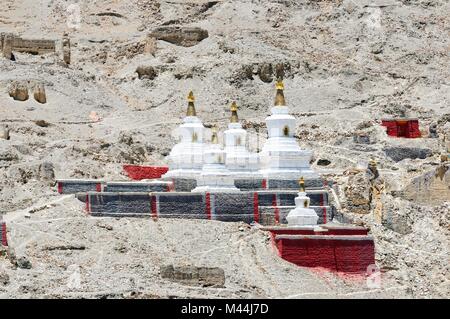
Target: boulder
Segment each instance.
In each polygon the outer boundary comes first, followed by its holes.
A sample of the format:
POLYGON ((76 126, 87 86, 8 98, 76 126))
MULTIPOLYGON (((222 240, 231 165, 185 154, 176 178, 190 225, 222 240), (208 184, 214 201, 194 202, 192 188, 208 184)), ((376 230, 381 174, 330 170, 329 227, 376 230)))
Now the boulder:
POLYGON ((38 83, 34 88, 34 99, 38 102, 42 104, 44 104, 47 102, 46 98, 46 94, 44 85, 42 83, 38 83))
POLYGON ((167 266, 162 266, 160 269, 161 277, 172 281, 187 285, 205 287, 223 287, 225 283, 225 274, 223 268, 213 267, 206 267, 184 266, 177 266, 169 265, 167 266))
POLYGON ((2 270, 0 270, 0 286, 5 286, 9 284, 10 280, 9 275, 5 272, 2 270))
POLYGON ((39 175, 42 180, 49 181, 53 182, 55 178, 54 166, 52 163, 48 162, 43 162, 39 167, 39 175))
POLYGON ((156 70, 151 66, 139 66, 136 70, 136 71, 138 74, 139 79, 148 79, 153 80, 155 77, 156 79, 157 74, 156 70))
POLYGON ((158 40, 162 40, 173 44, 186 47, 190 47, 196 45, 203 40, 209 36, 208 31, 197 27, 191 27, 169 26, 162 26, 153 30, 148 36, 154 38, 158 40))
POLYGON ((319 166, 327 166, 331 164, 331 161, 327 159, 318 159, 317 164, 319 166))
POLYGON ((404 235, 408 234, 412 232, 412 221, 407 214, 402 214, 397 211, 393 209, 387 209, 383 216, 382 224, 387 228, 397 233, 404 235))
POLYGON ((357 144, 369 144, 371 143, 369 134, 361 132, 355 132, 353 136, 353 142, 357 144))
POLYGON ((258 72, 258 74, 260 78, 263 82, 268 83, 272 82, 273 78, 273 69, 271 64, 269 63, 264 63, 260 65, 258 72))
POLYGON ((32 264, 31 263, 28 259, 27 257, 23 256, 19 257, 18 257, 16 261, 16 266, 21 269, 30 269, 32 268, 32 264))
POLYGON ((13 82, 9 90, 9 95, 15 100, 20 101, 24 101, 28 100, 29 97, 28 92, 28 88, 26 84, 17 82, 13 82))
POLYGON ((35 124, 40 127, 49 127, 51 124, 44 120, 37 120, 33 122, 35 123, 35 124))
POLYGON ((428 148, 410 147, 394 146, 396 147, 388 147, 384 148, 384 153, 385 151, 386 156, 397 162, 401 161, 405 159, 425 159, 433 154, 432 150, 428 148))
POLYGON ((153 55, 153 57, 156 53, 157 49, 157 43, 156 38, 155 38, 151 36, 147 36, 146 41, 145 39, 144 53, 153 55))
POLYGON ((1 126, 0 129, 0 139, 10 140, 10 130, 8 126, 1 126))

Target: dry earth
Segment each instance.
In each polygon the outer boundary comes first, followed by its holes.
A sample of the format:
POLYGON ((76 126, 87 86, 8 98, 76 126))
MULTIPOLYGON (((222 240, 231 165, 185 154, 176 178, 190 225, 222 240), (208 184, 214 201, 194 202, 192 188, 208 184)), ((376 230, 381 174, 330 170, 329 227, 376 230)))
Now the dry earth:
POLYGON ((72 45, 71 65, 66 67, 56 53, 43 56, 15 53, 15 62, 0 58, 0 125, 9 125, 10 140, 0 139, 0 211, 8 222, 11 247, 26 269, 14 268, 5 257, 0 261, 0 286, 0 297, 313 297, 431 297, 448 298, 450 294, 449 249, 450 179, 447 165, 440 163, 440 156, 450 145, 449 29, 450 3, 438 0, 326 1, 255 0, 217 1, 134 0, 120 1, 4 0, 0 14, 0 32, 12 32, 26 38, 61 39, 63 32, 69 32, 72 45), (198 114, 208 126, 217 123, 222 130, 228 122, 228 108, 232 100, 238 100, 240 118, 244 120, 250 135, 250 148, 256 151, 265 135, 263 124, 272 103, 275 68, 283 64, 287 100, 292 112, 298 119, 296 135, 301 146, 314 150, 314 168, 334 181, 335 202, 340 208, 340 220, 349 220, 369 226, 375 238, 377 263, 383 271, 383 289, 372 291, 365 284, 293 266, 276 257, 264 233, 242 225, 199 221, 124 219, 96 219, 85 216, 79 203, 71 197, 59 197, 52 186, 55 178, 92 178, 123 179, 121 163, 162 164, 175 141, 172 132, 180 122, 185 110, 187 91, 194 89, 198 114), (159 266, 171 263, 223 267, 226 277, 226 288, 189 287, 159 278, 159 266), (149 53, 145 51, 147 34, 160 25, 199 27, 208 31, 208 37, 195 45, 187 47, 159 40, 149 53), (378 122, 381 118, 402 115, 419 118, 424 137, 416 140, 387 138, 378 122), (47 104, 40 104, 32 98, 23 102, 13 100, 7 93, 13 80, 45 84, 47 104), (357 170, 367 166, 369 158, 377 159, 385 190, 377 202, 370 201, 367 176, 357 170), (67 6, 78 3, 81 9, 81 27, 75 31, 68 28, 67 6), (83 282, 80 289, 70 288, 67 282, 78 269, 83 282), (136 68, 151 67, 152 77, 139 80, 136 68), (438 138, 428 138, 428 125, 437 123, 438 138), (369 137, 370 143, 354 143, 356 131, 369 137), (376 204, 382 209, 381 223, 375 219, 376 204), (98 122, 92 121, 92 110, 102 119, 98 122), (318 165, 320 159, 329 161, 328 166, 318 165), (428 185, 418 193, 419 185, 428 185))

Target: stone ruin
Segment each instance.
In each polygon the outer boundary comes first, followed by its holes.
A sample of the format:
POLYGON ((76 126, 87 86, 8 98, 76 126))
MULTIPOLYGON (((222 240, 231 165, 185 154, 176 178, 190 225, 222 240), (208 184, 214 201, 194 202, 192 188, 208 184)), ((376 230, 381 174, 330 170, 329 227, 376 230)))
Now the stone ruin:
POLYGON ((13 81, 10 85, 9 90, 9 94, 14 100, 19 101, 27 101, 29 98, 29 91, 32 91, 34 99, 39 103, 44 104, 47 102, 45 88, 44 84, 40 82, 18 81, 13 81))
MULTIPOLYGON (((25 39, 16 35, 9 33, 0 33, 0 52, 2 53, 3 57, 9 60, 15 60, 14 52, 26 53, 34 55, 40 55, 57 52, 57 40, 39 39, 25 39)), ((66 64, 70 64, 70 40, 67 33, 65 33, 62 40, 62 54, 63 60, 66 64)))
POLYGON ((208 31, 197 27, 166 26, 162 26, 153 30, 148 36, 148 38, 154 38, 158 40, 162 40, 170 43, 175 44, 180 46, 189 47, 196 45, 200 42, 205 39, 209 37, 208 31))

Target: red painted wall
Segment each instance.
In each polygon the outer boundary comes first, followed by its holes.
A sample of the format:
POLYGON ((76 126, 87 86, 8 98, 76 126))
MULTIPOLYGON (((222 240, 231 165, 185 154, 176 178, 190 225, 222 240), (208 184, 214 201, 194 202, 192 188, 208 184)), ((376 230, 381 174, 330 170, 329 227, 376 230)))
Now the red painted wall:
POLYGON ((157 179, 159 178, 168 171, 168 167, 152 166, 129 165, 123 165, 123 168, 126 173, 130 178, 134 180, 153 179, 157 179))
POLYGON ((419 124, 418 120, 382 120, 382 126, 386 127, 387 135, 394 137, 417 138, 421 136, 419 128, 419 124))
POLYGON ((365 240, 351 240, 347 239, 343 240, 338 238, 332 239, 311 238, 303 239, 276 239, 276 245, 279 250, 279 254, 282 258, 299 266, 308 267, 321 267, 326 268, 332 271, 350 273, 365 273, 369 265, 375 264, 375 253, 373 240, 369 237, 365 240))

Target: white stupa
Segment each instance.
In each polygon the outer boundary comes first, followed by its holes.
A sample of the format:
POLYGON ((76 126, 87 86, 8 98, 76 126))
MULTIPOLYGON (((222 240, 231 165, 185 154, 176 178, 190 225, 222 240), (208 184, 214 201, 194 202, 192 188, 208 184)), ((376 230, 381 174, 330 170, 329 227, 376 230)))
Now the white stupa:
POLYGON ((300 191, 295 199, 296 208, 290 211, 286 218, 288 222, 288 227, 312 226, 316 225, 319 218, 317 214, 314 209, 309 208, 310 203, 310 199, 307 195, 305 190, 305 186, 303 176, 300 180, 300 191))
POLYGON ((211 144, 204 152, 204 164, 201 172, 197 178, 197 187, 192 190, 192 192, 210 192, 214 193, 223 192, 239 192, 240 190, 234 186, 234 179, 230 172, 225 166, 226 158, 226 153, 219 144, 216 127, 213 127, 212 132, 211 144))
POLYGON ((276 86, 277 91, 275 101, 275 106, 271 108, 272 115, 266 118, 266 122, 268 133, 268 137, 260 153, 261 168, 260 172, 265 178, 282 179, 298 179, 302 176, 308 179, 318 178, 320 176, 310 168, 311 151, 301 149, 294 136, 296 122, 294 117, 289 114, 289 109, 286 105, 283 91, 284 86, 282 81, 277 81, 276 86))
POLYGON ((188 107, 187 112, 182 124, 178 127, 178 133, 181 138, 181 141, 173 147, 168 157, 169 167, 169 171, 161 177, 165 178, 196 178, 201 172, 203 165, 203 153, 205 145, 204 140, 205 129, 200 119, 196 116, 196 112, 194 103, 195 99, 192 90, 188 96, 188 107))
POLYGON ((246 130, 243 129, 241 123, 239 123, 237 112, 237 105, 234 101, 231 106, 231 111, 232 113, 228 127, 224 134, 226 158, 225 164, 232 174, 241 177, 239 178, 248 177, 253 177, 257 172, 259 168, 259 158, 258 154, 251 153, 246 149, 247 134, 246 130))

